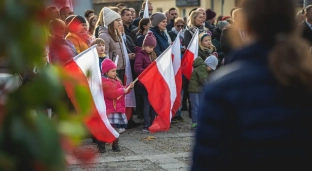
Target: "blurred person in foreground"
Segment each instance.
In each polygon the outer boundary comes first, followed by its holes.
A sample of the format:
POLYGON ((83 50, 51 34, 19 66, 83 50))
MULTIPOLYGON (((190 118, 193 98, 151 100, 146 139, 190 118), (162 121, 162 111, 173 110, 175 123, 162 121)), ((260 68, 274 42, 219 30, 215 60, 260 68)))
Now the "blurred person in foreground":
POLYGON ((243 4, 244 28, 249 39, 249 44, 236 52, 233 56, 234 62, 220 69, 210 80, 204 91, 203 105, 199 109, 197 129, 195 138, 196 140, 193 152, 193 158, 192 171, 210 170, 246 170, 250 171, 261 170, 312 170, 311 160, 312 154, 311 146, 312 140, 310 136, 312 116, 312 60, 308 44, 299 34, 296 29, 295 9, 296 5, 293 0, 245 0, 243 4))

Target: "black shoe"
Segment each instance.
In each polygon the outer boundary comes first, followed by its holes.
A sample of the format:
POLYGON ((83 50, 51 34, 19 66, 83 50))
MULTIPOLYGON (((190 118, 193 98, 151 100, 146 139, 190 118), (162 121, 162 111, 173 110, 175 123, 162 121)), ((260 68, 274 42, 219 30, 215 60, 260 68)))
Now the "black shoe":
POLYGON ((118 144, 119 138, 118 138, 113 142, 112 146, 112 150, 115 152, 120 152, 120 149, 118 144))
POLYGON ((172 123, 183 122, 184 122, 184 120, 181 116, 177 115, 173 117, 171 121, 172 123))
POLYGON ((92 143, 96 143, 96 145, 99 141, 94 137, 92 137, 92 143))
POLYGON ((106 143, 104 142, 98 141, 98 144, 97 142, 99 153, 105 153, 106 151, 105 147, 106 143))
POLYGON ((186 104, 185 106, 183 105, 181 109, 181 111, 187 111, 188 110, 186 104))
POLYGON ((134 122, 131 118, 128 122, 127 128, 126 129, 136 128, 136 127, 140 126, 140 123, 138 123, 134 122))

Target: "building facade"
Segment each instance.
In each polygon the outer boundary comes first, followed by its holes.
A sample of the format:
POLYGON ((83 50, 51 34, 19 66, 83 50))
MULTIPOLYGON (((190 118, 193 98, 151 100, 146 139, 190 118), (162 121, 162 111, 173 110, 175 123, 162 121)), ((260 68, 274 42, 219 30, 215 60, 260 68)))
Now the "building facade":
MULTIPOLYGON (((229 16, 232 8, 241 6, 240 5, 240 3, 244 0, 149 0, 153 5, 154 10, 152 11, 157 12, 164 12, 172 7, 174 7, 178 9, 179 15, 180 17, 189 16, 189 12, 194 8, 199 7, 206 9, 211 9, 216 12, 217 16, 221 15, 224 16, 229 16)), ((93 8, 97 14, 98 14, 103 7, 115 6, 119 3, 124 3, 127 7, 131 7, 135 9, 138 16, 141 5, 145 0, 93 0, 93 8)), ((298 2, 298 9, 302 8, 304 6, 304 2, 309 2, 309 0, 297 0, 298 2)), ((312 5, 312 0, 310 0, 310 1, 312 5)))

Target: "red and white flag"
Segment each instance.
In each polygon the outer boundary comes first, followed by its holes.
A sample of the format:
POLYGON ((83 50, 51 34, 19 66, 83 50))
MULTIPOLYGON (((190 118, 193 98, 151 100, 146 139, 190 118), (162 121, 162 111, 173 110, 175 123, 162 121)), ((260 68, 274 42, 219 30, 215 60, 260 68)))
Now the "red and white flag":
MULTIPOLYGON (((125 70, 125 76, 124 81, 126 85, 128 85, 132 82, 133 82, 132 70, 131 69, 130 61, 127 50, 126 46, 124 41, 122 41, 123 45, 123 53, 124 51, 126 65, 125 70)), ((136 104, 135 95, 134 91, 131 91, 131 92, 125 95, 125 99, 126 107, 136 107, 136 104)))
POLYGON ((190 80, 192 74, 193 68, 193 63, 196 58, 197 58, 198 54, 198 46, 199 48, 198 41, 198 28, 195 33, 194 33, 192 38, 189 44, 187 49, 186 50, 182 59, 182 65, 181 63, 182 71, 183 75, 189 80, 190 80))
POLYGON ((180 37, 181 31, 180 31, 177 36, 172 46, 173 70, 174 70, 176 87, 176 92, 177 96, 174 102, 174 104, 172 109, 173 117, 179 109, 181 104, 181 96, 182 82, 182 78, 181 59, 181 46, 180 37))
MULTIPOLYGON (((122 41, 123 45, 123 52, 125 56, 125 60, 126 64, 125 71, 124 81, 125 85, 129 85, 132 81, 133 82, 132 70, 131 69, 130 60, 128 55, 127 48, 124 41, 122 41)), ((135 106, 136 108, 136 100, 134 91, 131 91, 131 92, 125 95, 125 99, 126 111, 127 120, 130 120, 132 115, 133 115, 132 110, 135 106)))
MULTIPOLYGON (((85 123, 89 130, 95 138, 101 141, 108 142, 112 142, 120 136, 111 125, 107 117, 106 112, 106 107, 104 99, 104 94, 102 88, 102 81, 100 71, 98 66, 99 62, 99 59, 96 48, 96 45, 95 45, 81 53, 72 60, 68 62, 65 66, 65 68, 68 72, 72 73, 72 77, 79 81, 78 84, 87 88, 92 96, 92 99, 90 113, 85 120, 85 123), (86 74, 90 74, 89 78, 86 74)), ((73 91, 76 85, 68 83, 64 83, 66 91, 73 104, 75 108, 78 112, 80 111, 78 103, 77 103, 75 91, 73 91)))
POLYGON ((138 76, 138 80, 144 85, 147 90, 148 94, 148 99, 155 111, 158 115, 152 124, 149 129, 152 133, 161 131, 165 131, 169 130, 170 126, 170 122, 172 117, 172 108, 177 95, 176 94, 176 87, 173 67, 172 64, 172 50, 171 45, 153 62, 138 76))

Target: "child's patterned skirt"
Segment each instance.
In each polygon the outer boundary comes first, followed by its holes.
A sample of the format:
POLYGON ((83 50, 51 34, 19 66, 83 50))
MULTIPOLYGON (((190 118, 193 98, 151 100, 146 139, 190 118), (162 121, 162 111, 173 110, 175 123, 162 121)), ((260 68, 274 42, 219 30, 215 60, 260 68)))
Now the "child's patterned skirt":
POLYGON ((128 124, 127 118, 125 114, 126 113, 110 113, 112 114, 108 114, 107 116, 110 123, 114 128, 126 128, 127 126, 127 122, 128 124))

